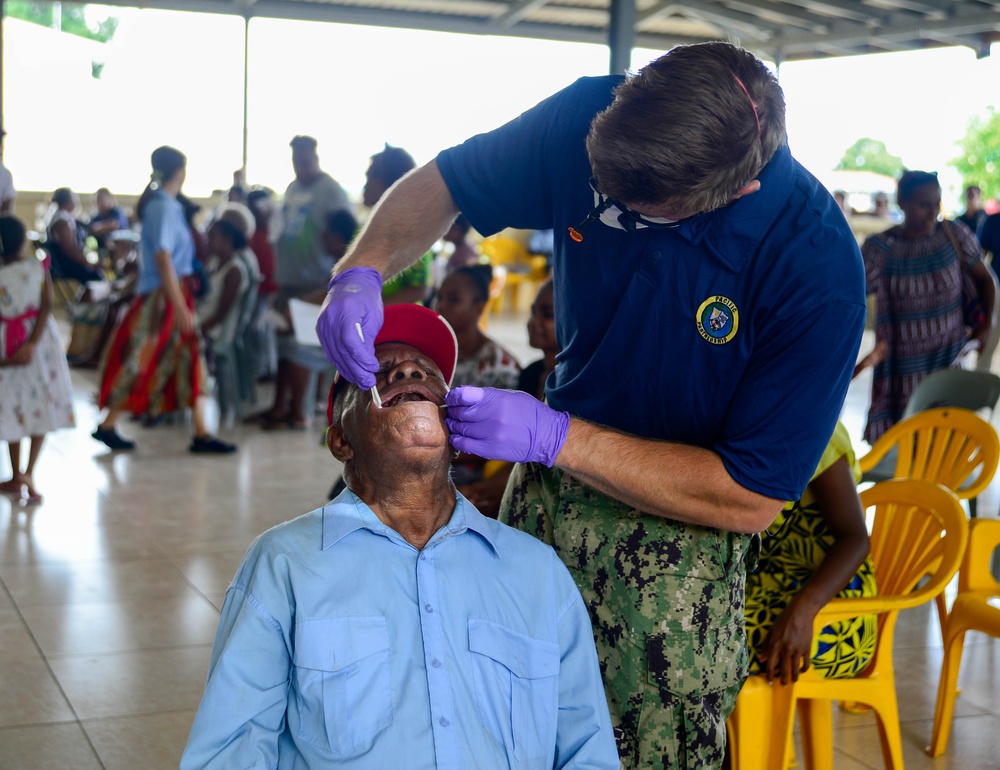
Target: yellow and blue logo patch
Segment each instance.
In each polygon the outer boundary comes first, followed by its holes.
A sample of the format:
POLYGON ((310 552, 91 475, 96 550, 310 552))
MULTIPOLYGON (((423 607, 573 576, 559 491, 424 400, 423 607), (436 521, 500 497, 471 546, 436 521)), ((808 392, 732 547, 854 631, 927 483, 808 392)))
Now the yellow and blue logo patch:
POLYGON ((739 326, 739 310, 733 301, 725 296, 715 295, 706 299, 700 306, 697 312, 696 323, 699 334, 708 342, 714 344, 724 344, 730 341, 736 334, 739 326))

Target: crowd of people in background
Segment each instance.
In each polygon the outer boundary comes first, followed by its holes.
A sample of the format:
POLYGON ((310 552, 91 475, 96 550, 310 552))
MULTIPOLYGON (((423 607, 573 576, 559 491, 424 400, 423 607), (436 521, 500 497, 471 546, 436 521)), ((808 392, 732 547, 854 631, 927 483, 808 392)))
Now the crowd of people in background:
MULTIPOLYGON (((370 210, 390 187, 417 164, 404 149, 387 145, 372 155, 359 208, 352 204, 342 186, 321 167, 316 139, 297 135, 290 142, 294 178, 282 196, 264 186, 249 186, 239 170, 222 203, 208 211, 183 193, 187 160, 181 151, 165 146, 153 152, 151 181, 130 214, 105 187, 94 193, 92 211, 85 212, 78 194, 66 186, 54 191, 38 242, 44 248, 46 281, 32 301, 44 309, 40 329, 60 302, 69 310, 73 350, 80 335, 96 335, 95 326, 106 326, 91 355, 69 355, 70 364, 99 367, 98 404, 106 413, 92 435, 114 452, 132 450, 137 442, 118 431, 122 418, 128 415, 150 428, 178 410, 191 409, 194 429, 190 452, 227 454, 238 448, 208 431, 206 411, 219 346, 245 333, 255 354, 254 379, 273 383, 273 404, 243 420, 264 430, 306 430, 333 370, 320 348, 300 343, 289 307, 293 300, 318 306, 324 299, 332 267, 343 257, 359 228, 358 211, 370 210)), ((420 303, 440 310, 459 334, 461 383, 517 388, 521 369, 516 357, 480 331, 495 282, 489 262, 479 251, 469 222, 460 214, 437 248, 384 284, 384 303, 420 303)), ((461 458, 454 466, 460 482, 483 487, 462 487, 495 516, 507 475, 502 468, 484 485, 482 458, 461 458)), ((23 493, 22 501, 40 501, 31 473, 42 441, 35 439, 26 471, 17 464, 12 478, 0 485, 0 491, 23 493)), ((27 439, 73 423, 67 376, 58 400, 70 414, 69 420, 50 420, 42 431, 31 426, 27 439)), ((11 211, 16 194, 9 172, 4 168, 0 176, 4 212, 11 211)), ((19 446, 21 428, 4 429, 13 457, 19 446)), ((547 373, 554 368, 554 330, 550 330, 546 349, 547 373)), ((0 419, 16 410, 9 392, 0 403, 0 419)), ((537 374, 530 388, 541 399, 544 395, 544 377, 537 374)), ((1 355, 6 372, 15 372, 17 357, 1 355)))
MULTIPOLYGON (((291 299, 320 305, 333 266, 343 257, 360 226, 356 210, 341 185, 321 168, 316 139, 298 135, 290 142, 295 177, 281 197, 266 187, 249 187, 239 171, 222 204, 208 213, 182 193, 184 155, 165 147, 154 153, 152 181, 130 217, 106 187, 95 192, 91 215, 83 216, 79 196, 67 186, 54 191, 44 230, 48 274, 59 283, 80 284, 76 299, 110 296, 94 287, 131 274, 130 297, 114 320, 118 344, 109 335, 102 346, 99 403, 110 410, 93 435, 114 450, 128 450, 136 444, 116 431, 119 417, 132 411, 147 425, 180 408, 194 408, 195 436, 191 451, 230 452, 237 448, 209 434, 199 404, 213 369, 212 343, 235 334, 248 293, 254 296, 250 318, 259 379, 275 382, 272 406, 244 419, 266 430, 307 428, 331 366, 320 350, 297 341, 288 307, 291 299), (152 356, 164 362, 154 377, 134 381, 128 355, 152 356), (155 355, 138 344, 138 338, 151 338, 155 355), (175 278, 165 272, 166 260, 160 253, 169 254, 175 278), (166 315, 177 328, 177 334, 164 327, 166 315), (158 302, 142 300, 155 291, 158 302)), ((898 215, 885 191, 871 195, 869 211, 853 211, 843 190, 833 194, 858 235, 868 271, 868 291, 877 297, 876 347, 856 369, 874 368, 873 398, 865 440, 873 441, 901 416, 910 392, 926 373, 951 365, 967 346, 970 319, 951 300, 915 286, 900 289, 900 269, 919 285, 944 270, 957 296, 973 289, 981 299, 973 333, 981 358, 990 356, 995 277, 989 261, 1000 246, 1000 213, 987 214, 978 185, 964 190, 965 210, 952 221, 939 222, 940 186, 934 174, 905 171, 895 198, 898 215), (889 292, 916 296, 925 306, 919 328, 935 328, 931 335, 906 332, 888 309, 899 303, 889 292), (909 268, 914 258, 928 263, 915 273, 909 268)), ((488 260, 480 254, 467 219, 460 214, 442 240, 442 246, 384 284, 383 301, 426 304, 439 310, 455 330, 460 344, 456 384, 520 388, 544 399, 544 381, 555 365, 554 329, 543 333, 545 307, 552 321, 551 282, 538 294, 529 325, 532 343, 546 356, 522 371, 517 358, 484 333, 484 317, 495 281, 488 260)), ((480 458, 461 457, 454 466, 460 489, 489 511, 496 508, 508 474, 480 458)), ((361 203, 369 211, 395 182, 417 165, 405 150, 388 145, 371 156, 361 203)), ((2 210, 10 212, 16 194, 9 170, 0 171, 2 210)))

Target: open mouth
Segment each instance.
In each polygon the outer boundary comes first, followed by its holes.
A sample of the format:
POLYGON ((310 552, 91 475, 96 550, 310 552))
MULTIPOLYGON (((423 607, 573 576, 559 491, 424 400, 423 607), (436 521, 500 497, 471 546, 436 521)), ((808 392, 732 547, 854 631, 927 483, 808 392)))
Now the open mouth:
POLYGON ((441 397, 422 387, 419 386, 411 388, 403 389, 398 392, 382 398, 382 404, 383 408, 390 408, 404 403, 423 402, 429 402, 439 406, 442 402, 441 397))

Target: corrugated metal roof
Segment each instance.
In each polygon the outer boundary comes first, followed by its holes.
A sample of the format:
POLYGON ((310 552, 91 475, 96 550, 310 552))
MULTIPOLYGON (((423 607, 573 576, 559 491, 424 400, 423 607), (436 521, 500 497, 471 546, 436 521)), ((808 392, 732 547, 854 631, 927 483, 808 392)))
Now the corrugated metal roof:
MULTIPOLYGON (((740 44, 773 61, 781 61, 959 45, 971 47, 981 56, 988 55, 990 43, 1000 39, 1000 0, 787 0, 636 0, 636 46, 665 50, 678 44, 723 38, 740 44)), ((102 0, 104 4, 335 22, 588 42, 608 42, 610 0, 302 0, 102 0)))

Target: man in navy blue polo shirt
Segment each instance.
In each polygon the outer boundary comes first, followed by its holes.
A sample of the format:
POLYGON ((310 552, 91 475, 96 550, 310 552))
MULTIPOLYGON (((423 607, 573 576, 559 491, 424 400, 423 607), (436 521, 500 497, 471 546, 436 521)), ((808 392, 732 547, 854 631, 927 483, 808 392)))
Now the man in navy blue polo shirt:
POLYGON ((377 367, 370 345, 382 321, 378 293, 382 275, 391 275, 420 255, 460 211, 485 235, 506 227, 555 228, 554 271, 557 331, 563 352, 546 388, 548 406, 517 392, 458 387, 447 398, 452 444, 463 452, 521 462, 512 475, 501 516, 553 544, 573 574, 589 606, 624 768, 711 768, 721 764, 726 720, 746 674, 747 654, 742 616, 746 561, 753 561, 754 534, 769 525, 785 501, 799 498, 832 432, 853 370, 864 324, 864 275, 857 245, 833 198, 790 155, 786 141, 783 94, 772 74, 751 54, 727 43, 711 43, 675 48, 633 77, 584 78, 494 132, 474 137, 403 179, 375 212, 351 255, 338 266, 318 328, 329 356, 345 377, 367 387, 377 367))

